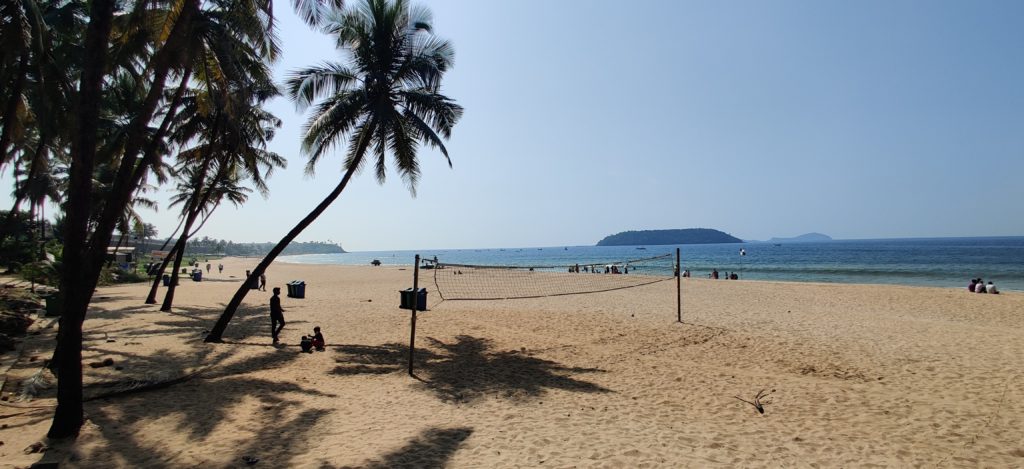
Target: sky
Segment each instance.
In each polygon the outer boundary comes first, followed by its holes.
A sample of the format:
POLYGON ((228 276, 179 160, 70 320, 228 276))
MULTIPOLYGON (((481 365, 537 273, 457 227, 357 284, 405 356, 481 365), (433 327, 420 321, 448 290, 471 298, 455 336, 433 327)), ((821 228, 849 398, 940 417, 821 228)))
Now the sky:
MULTIPOLYGON (((715 228, 747 240, 822 232, 836 239, 1024 235, 1024 1, 637 1, 531 0, 497 1, 437 0, 421 3, 433 12, 435 33, 455 44, 455 67, 445 76, 442 92, 466 108, 447 145, 453 169, 438 151, 423 147, 419 153, 422 175, 414 198, 392 167, 383 186, 369 170, 360 174, 299 240, 338 242, 348 251, 592 245, 605 236, 630 229, 715 228)), ((268 107, 285 122, 269 149, 289 159, 288 169, 272 174, 268 200, 254 194, 243 208, 221 207, 198 235, 244 242, 277 241, 326 196, 343 175, 341 151, 322 159, 313 178, 304 175, 305 157, 298 148, 305 116, 283 97, 268 107)), ((328 37, 315 33, 294 17, 288 2, 275 2, 284 51, 274 71, 280 80, 297 67, 345 59, 328 37)), ((160 210, 141 212, 165 236, 175 229, 177 216, 162 193, 160 210)))

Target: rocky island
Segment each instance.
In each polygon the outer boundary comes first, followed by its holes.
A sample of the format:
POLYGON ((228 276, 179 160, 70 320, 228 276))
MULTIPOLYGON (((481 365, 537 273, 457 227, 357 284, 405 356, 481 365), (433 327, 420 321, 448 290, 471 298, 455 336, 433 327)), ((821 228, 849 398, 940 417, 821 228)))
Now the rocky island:
POLYGON ((703 244, 734 243, 743 243, 741 239, 715 229, 699 228, 690 228, 688 229, 676 229, 654 230, 627 231, 607 236, 598 242, 596 246, 625 246, 658 245, 703 244))

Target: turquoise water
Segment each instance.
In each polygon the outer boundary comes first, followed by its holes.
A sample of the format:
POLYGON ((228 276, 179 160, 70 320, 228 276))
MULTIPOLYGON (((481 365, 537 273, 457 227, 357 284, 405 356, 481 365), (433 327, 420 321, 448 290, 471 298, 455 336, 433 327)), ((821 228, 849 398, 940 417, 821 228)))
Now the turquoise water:
MULTIPOLYGON (((1000 289, 1024 291, 1024 237, 988 237, 984 238, 958 238, 843 240, 827 242, 782 244, 750 243, 677 246, 681 249, 683 269, 689 269, 694 277, 706 277, 714 268, 721 272, 737 272, 741 279, 785 281, 908 285, 965 288, 971 278, 982 277, 986 282, 992 280, 1000 289), (741 248, 747 255, 738 255, 741 248)), ((279 259, 286 262, 320 264, 367 265, 376 258, 386 265, 412 265, 416 253, 427 259, 437 256, 440 262, 485 265, 508 265, 562 268, 573 264, 608 263, 675 253, 676 246, 558 246, 537 248, 478 249, 356 252, 340 254, 286 256, 279 259)), ((671 275, 671 261, 660 264, 662 273, 671 275)))

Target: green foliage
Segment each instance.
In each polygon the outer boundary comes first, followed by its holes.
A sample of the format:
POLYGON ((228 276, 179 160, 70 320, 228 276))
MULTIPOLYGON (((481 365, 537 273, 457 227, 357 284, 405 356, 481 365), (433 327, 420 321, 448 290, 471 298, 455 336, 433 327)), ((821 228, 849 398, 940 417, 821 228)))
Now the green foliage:
POLYGON ((98 283, 99 286, 107 286, 119 284, 146 282, 150 279, 143 274, 129 270, 124 270, 116 266, 104 267, 101 271, 98 283))
MULTIPOLYGON (((275 243, 236 243, 229 241, 214 239, 207 237, 200 239, 191 240, 187 243, 186 256, 204 256, 208 254, 216 254, 226 256, 256 256, 265 255, 274 247, 275 243)), ((344 249, 338 244, 328 242, 314 241, 312 242, 293 242, 283 251, 283 255, 318 254, 345 253, 344 249)))
POLYGON ((21 266, 20 272, 20 276, 25 279, 37 283, 54 287, 59 286, 60 279, 63 268, 63 245, 57 240, 48 240, 43 247, 45 253, 53 256, 53 260, 45 258, 37 261, 30 262, 21 266))
POLYGON ((44 260, 25 264, 22 268, 20 274, 22 278, 37 283, 55 287, 59 285, 60 277, 63 267, 63 263, 44 260))
POLYGON ((32 263, 40 259, 40 243, 39 238, 40 224, 30 218, 28 214, 20 211, 11 216, 5 211, 1 211, 0 219, 6 220, 8 225, 5 229, 7 234, 0 242, 0 265, 6 265, 11 272, 18 272, 23 265, 32 263))

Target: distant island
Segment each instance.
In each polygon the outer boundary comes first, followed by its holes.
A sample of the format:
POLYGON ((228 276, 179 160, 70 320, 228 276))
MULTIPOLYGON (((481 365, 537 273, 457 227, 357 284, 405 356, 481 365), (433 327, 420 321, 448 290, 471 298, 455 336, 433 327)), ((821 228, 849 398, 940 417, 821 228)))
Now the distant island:
POLYGON ((786 238, 780 238, 774 237, 765 242, 772 243, 788 243, 832 241, 831 237, 827 235, 819 233, 807 233, 799 236, 786 238))
POLYGON ((598 242, 596 246, 666 245, 695 244, 743 243, 742 240, 723 232, 714 229, 698 228, 688 229, 647 230, 635 231, 626 231, 608 236, 598 242))

